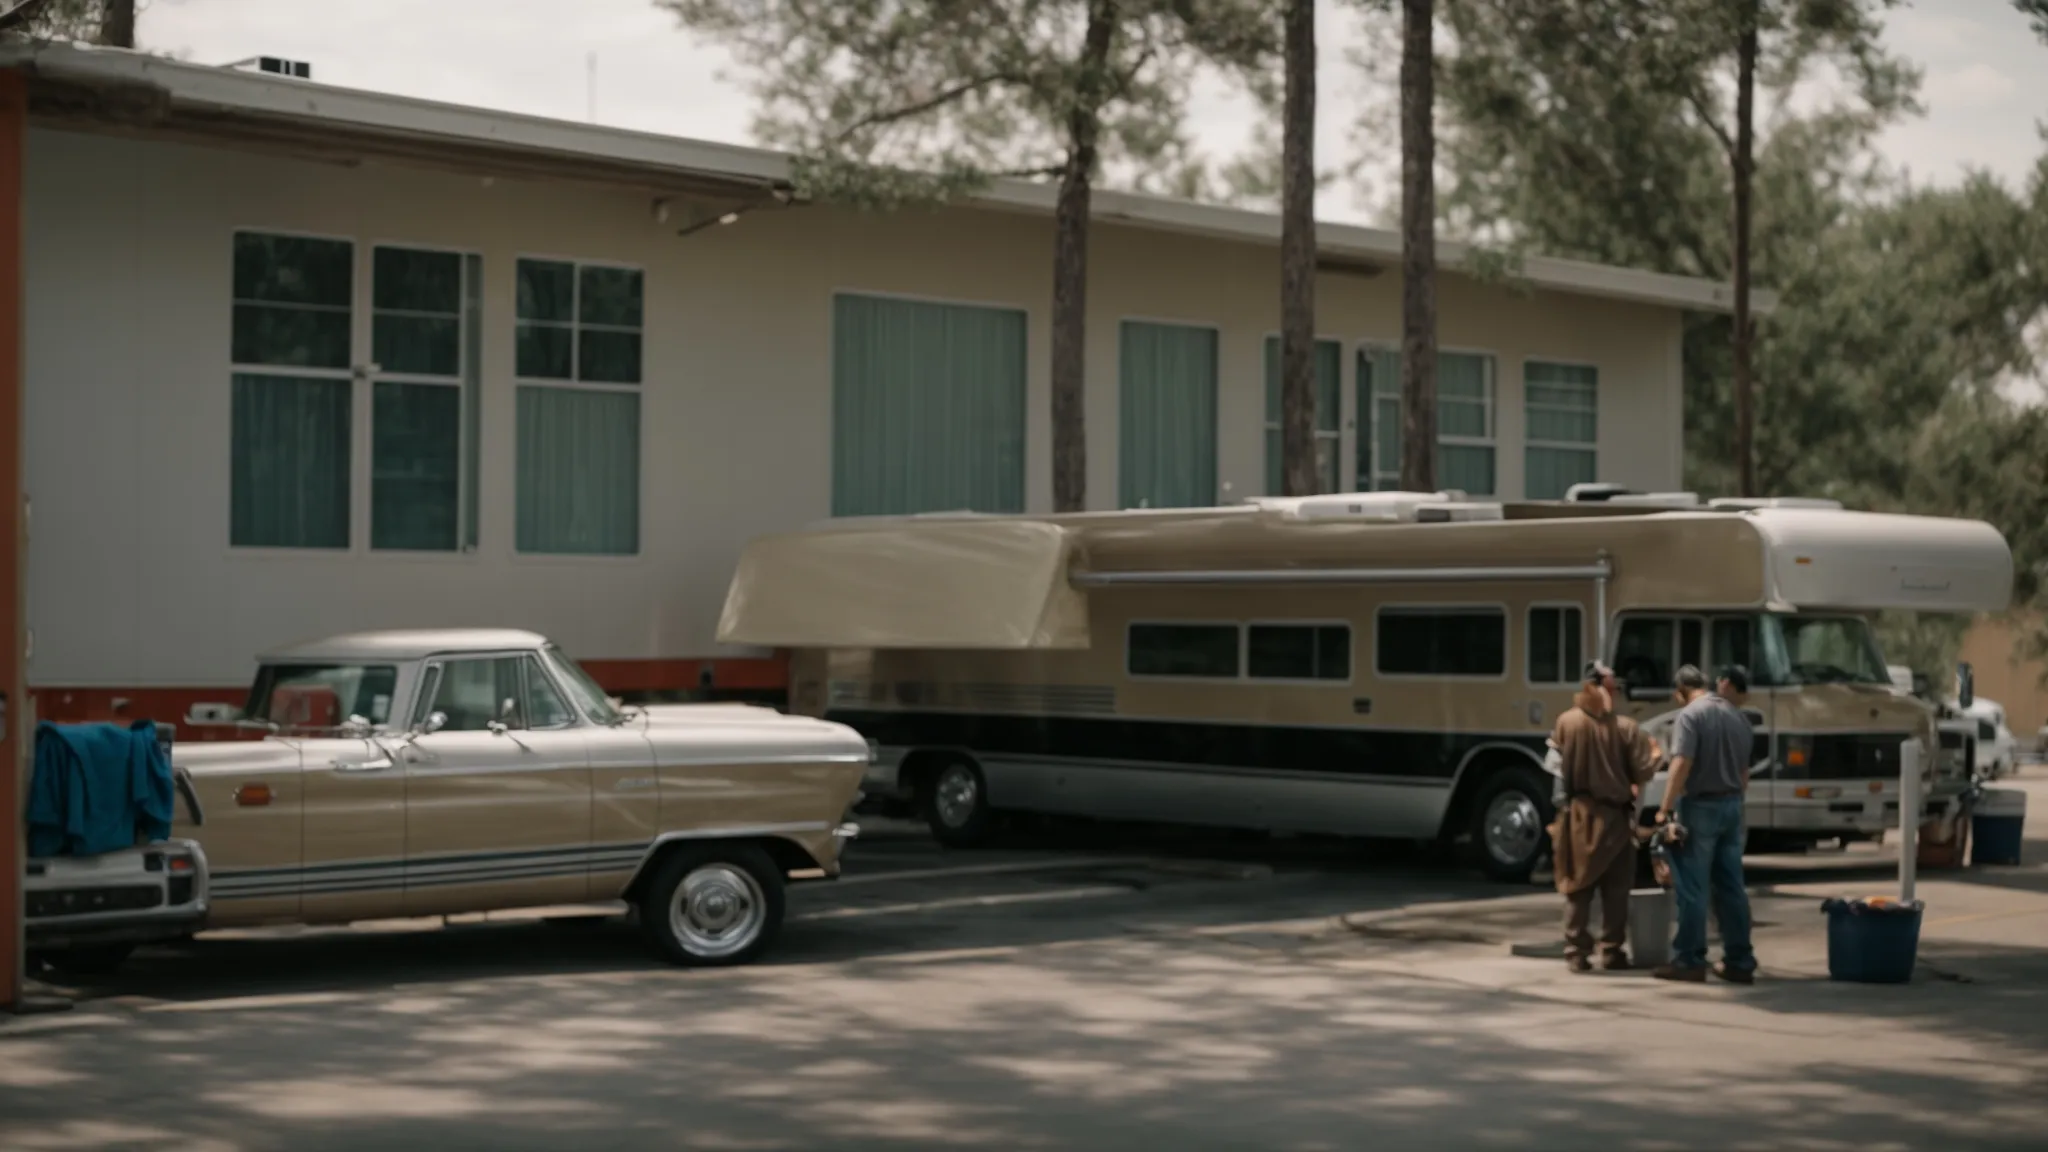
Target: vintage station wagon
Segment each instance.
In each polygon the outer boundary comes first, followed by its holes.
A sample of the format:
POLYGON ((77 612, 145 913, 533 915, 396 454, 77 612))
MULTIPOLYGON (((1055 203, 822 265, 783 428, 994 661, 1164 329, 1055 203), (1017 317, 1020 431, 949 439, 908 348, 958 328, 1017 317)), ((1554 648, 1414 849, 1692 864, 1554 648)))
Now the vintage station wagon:
MULTIPOLYGON (((872 753, 867 742, 847 726, 746 705, 619 706, 545 637, 522 631, 453 630, 361 633, 294 646, 262 659, 246 708, 196 707, 188 723, 240 725, 262 739, 176 745, 172 762, 197 793, 203 826, 182 811, 172 836, 198 842, 200 883, 188 888, 187 926, 175 925, 180 909, 158 907, 146 918, 158 936, 198 928, 336 922, 625 900, 661 953, 681 964, 728 964, 748 961, 769 945, 781 924, 786 880, 836 877, 841 844, 857 832, 846 820, 872 753)), ((100 941, 46 952, 54 964, 86 970, 117 964, 134 942, 103 932, 100 941)))

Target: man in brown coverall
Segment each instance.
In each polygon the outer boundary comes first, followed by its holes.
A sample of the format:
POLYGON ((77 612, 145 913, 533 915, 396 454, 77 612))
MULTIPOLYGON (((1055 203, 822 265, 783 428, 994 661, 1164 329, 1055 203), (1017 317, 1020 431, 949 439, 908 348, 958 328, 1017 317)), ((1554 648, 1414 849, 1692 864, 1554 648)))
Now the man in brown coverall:
POLYGON ((1635 834, 1638 789, 1654 775, 1662 753, 1634 721, 1614 712, 1619 686, 1611 669, 1596 660, 1587 665, 1573 707, 1560 715, 1550 742, 1558 749, 1565 800, 1552 827, 1556 887, 1566 898, 1565 932, 1568 962, 1573 972, 1588 972, 1593 942, 1589 929, 1592 902, 1597 892, 1604 912, 1600 941, 1602 967, 1610 970, 1630 967, 1625 949, 1629 893, 1634 879, 1637 848, 1635 834))

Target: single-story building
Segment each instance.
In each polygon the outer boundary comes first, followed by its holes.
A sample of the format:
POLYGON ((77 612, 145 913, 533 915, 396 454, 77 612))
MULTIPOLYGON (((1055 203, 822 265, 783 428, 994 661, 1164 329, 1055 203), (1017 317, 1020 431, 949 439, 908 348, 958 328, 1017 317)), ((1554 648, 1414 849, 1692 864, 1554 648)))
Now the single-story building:
MULTIPOLYGON (((617 693, 780 689, 776 653, 720 650, 714 625, 744 541, 829 516, 943 509, 1050 509, 1049 324, 1053 188, 1014 180, 956 207, 876 214, 793 197, 788 157, 773 152, 432 102, 95 48, 14 46, 0 52, 29 98, 17 205, 25 246, 18 277, 0 277, 24 316, 25 476, 33 517, 26 562, 29 681, 43 718, 175 717, 196 699, 237 699, 260 651, 311 635, 375 627, 509 624, 550 633, 617 693)), ((1107 191, 1096 196, 1089 279, 1086 418, 1090 508, 1232 503, 1277 485, 1278 219, 1266 214, 1107 191)), ((1681 480, 1681 316, 1729 307, 1726 285, 1572 261, 1530 259, 1512 283, 1463 271, 1464 249, 1443 243, 1440 295, 1442 482, 1483 498, 1553 497, 1582 479, 1668 491, 1681 480)), ((1390 487, 1398 473, 1399 235, 1325 223, 1318 288, 1321 460, 1331 490, 1390 487)))

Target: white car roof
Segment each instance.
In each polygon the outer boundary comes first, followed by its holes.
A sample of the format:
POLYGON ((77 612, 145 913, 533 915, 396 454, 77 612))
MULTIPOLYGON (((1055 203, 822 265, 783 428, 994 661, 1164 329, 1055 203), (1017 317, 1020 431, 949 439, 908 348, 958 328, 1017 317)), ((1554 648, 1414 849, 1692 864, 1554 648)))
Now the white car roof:
POLYGON ((323 660, 348 662, 376 660, 416 660, 439 654, 472 651, 533 650, 547 645, 546 637, 523 629, 462 629, 390 630, 350 633, 297 643, 269 652, 261 657, 265 662, 323 660))

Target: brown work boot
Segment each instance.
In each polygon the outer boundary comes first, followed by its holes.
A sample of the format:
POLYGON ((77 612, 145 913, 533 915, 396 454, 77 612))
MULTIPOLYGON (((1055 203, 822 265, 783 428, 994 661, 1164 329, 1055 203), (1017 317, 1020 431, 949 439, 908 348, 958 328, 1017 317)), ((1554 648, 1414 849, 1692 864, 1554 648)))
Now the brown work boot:
POLYGON ((1703 967, 1686 967, 1673 964, 1667 964, 1653 969, 1652 974, 1656 979, 1681 982, 1704 983, 1707 977, 1707 969, 1703 967))
POLYGON ((1755 973, 1753 969, 1736 969, 1730 967, 1724 962, 1714 964, 1712 969, 1713 975, 1724 981, 1740 985, 1753 985, 1755 981, 1755 973))
POLYGON ((1566 956, 1568 970, 1575 974, 1590 972, 1592 965, 1584 955, 1573 954, 1566 956))
POLYGON ((1616 950, 1603 954, 1600 965, 1603 970, 1612 971, 1628 971, 1634 967, 1626 951, 1616 950))

